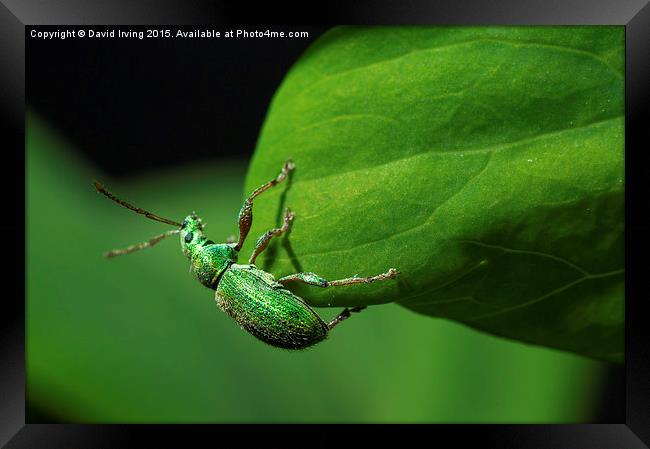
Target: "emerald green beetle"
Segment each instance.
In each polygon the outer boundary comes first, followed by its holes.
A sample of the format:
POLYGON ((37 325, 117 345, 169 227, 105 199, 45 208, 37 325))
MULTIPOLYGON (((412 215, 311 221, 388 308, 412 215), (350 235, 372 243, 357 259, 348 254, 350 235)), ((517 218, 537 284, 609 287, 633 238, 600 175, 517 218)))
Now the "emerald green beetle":
POLYGON ((292 161, 288 160, 277 177, 255 190, 245 201, 239 213, 239 238, 219 245, 204 237, 202 220, 194 213, 187 216, 182 223, 160 217, 114 196, 100 183, 95 181, 96 190, 115 202, 150 219, 175 226, 174 230, 158 235, 147 241, 122 249, 106 252, 105 256, 110 258, 153 246, 166 237, 179 234, 183 254, 190 260, 190 270, 201 284, 215 291, 217 305, 235 320, 243 329, 264 342, 277 347, 288 349, 302 349, 313 345, 325 339, 332 328, 349 317, 351 312, 360 312, 364 307, 346 308, 328 324, 302 299, 286 288, 287 284, 299 282, 324 288, 328 287, 367 283, 395 278, 400 273, 394 268, 376 276, 358 277, 329 281, 314 273, 308 272, 295 273, 276 280, 273 275, 256 267, 255 260, 268 245, 270 240, 287 232, 295 216, 288 208, 285 212, 282 226, 264 233, 258 240, 247 264, 238 264, 238 255, 251 227, 253 201, 258 195, 286 179, 295 166, 292 161))

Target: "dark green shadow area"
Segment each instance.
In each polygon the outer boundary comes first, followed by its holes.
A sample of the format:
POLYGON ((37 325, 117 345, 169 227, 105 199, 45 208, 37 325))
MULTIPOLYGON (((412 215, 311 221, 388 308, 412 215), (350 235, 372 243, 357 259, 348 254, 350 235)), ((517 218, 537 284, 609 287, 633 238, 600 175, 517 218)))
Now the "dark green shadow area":
MULTIPOLYGON (((445 320, 418 315, 397 305, 374 306, 339 326, 328 341, 305 352, 290 352, 268 347, 246 334, 215 306, 213 294, 192 278, 177 241, 172 238, 151 249, 113 260, 102 259, 102 252, 136 243, 169 229, 116 206, 92 190, 91 182, 96 177, 125 199, 160 215, 178 220, 194 209, 207 223, 206 235, 217 242, 236 232, 236 216, 242 201, 245 166, 222 161, 160 173, 145 173, 127 182, 114 182, 78 157, 64 138, 35 115, 27 115, 27 373, 28 419, 107 423, 158 422, 585 422, 593 419, 606 364, 569 354, 500 339, 445 320)), ((327 320, 340 310, 317 309, 327 320)), ((255 208, 265 208, 264 198, 260 198, 255 208)), ((286 257, 283 244, 276 249, 286 257)))

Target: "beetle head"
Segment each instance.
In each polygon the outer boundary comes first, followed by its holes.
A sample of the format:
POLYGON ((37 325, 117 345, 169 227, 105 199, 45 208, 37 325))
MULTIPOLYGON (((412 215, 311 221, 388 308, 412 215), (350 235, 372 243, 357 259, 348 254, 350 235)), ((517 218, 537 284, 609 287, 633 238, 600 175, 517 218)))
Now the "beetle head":
POLYGON ((201 219, 193 212, 184 219, 181 225, 180 232, 180 239, 183 251, 187 255, 190 246, 200 242, 205 239, 203 233, 203 228, 204 226, 201 219))

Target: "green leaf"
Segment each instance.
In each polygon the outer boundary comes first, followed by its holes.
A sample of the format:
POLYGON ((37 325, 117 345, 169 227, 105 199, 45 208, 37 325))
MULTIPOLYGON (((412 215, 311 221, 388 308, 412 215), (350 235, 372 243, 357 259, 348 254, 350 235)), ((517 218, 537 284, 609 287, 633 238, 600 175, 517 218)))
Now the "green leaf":
MULTIPOLYGON (((277 175, 282 163, 291 156, 297 167, 289 183, 257 198, 252 237, 281 224, 282 208, 289 206, 297 215, 290 235, 271 246, 257 263, 277 275, 312 270, 328 279, 377 274, 393 266, 403 272, 399 280, 360 286, 322 289, 304 286, 297 291, 315 306, 352 306, 396 302, 419 313, 448 318, 497 335, 613 361, 623 360, 624 204, 623 27, 473 27, 413 28, 337 28, 320 38, 292 68, 273 99, 247 176, 246 193, 277 175)), ((248 240, 243 252, 247 256, 254 245, 255 237, 248 240)))

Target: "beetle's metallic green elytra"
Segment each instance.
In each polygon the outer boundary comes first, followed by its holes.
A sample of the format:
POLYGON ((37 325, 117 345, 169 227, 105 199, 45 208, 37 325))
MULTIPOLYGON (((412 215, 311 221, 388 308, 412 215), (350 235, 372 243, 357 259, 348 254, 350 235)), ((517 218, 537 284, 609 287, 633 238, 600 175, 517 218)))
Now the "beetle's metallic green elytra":
POLYGON ((183 254, 190 260, 190 270, 200 283, 216 292, 215 296, 218 306, 238 323, 245 330, 265 343, 285 349, 302 349, 313 345, 325 339, 333 327, 350 316, 350 312, 358 312, 365 307, 346 308, 328 324, 302 299, 286 288, 287 284, 299 282, 324 288, 393 279, 399 272, 393 268, 382 274, 362 278, 358 277, 329 281, 312 272, 297 273, 277 279, 271 274, 255 267, 255 259, 267 247, 270 240, 288 231, 295 216, 288 208, 285 213, 283 225, 267 232, 258 239, 254 250, 247 264, 238 264, 238 255, 252 224, 252 208, 254 198, 285 179, 295 166, 290 159, 284 165, 281 172, 277 177, 255 190, 246 200, 239 213, 239 241, 217 244, 204 237, 202 220, 194 213, 187 216, 182 223, 160 217, 130 204, 114 196, 99 182, 95 181, 95 188, 110 199, 127 208, 153 220, 173 225, 176 229, 156 236, 149 240, 120 250, 114 250, 105 254, 107 258, 125 254, 153 246, 167 236, 179 234, 183 254))

